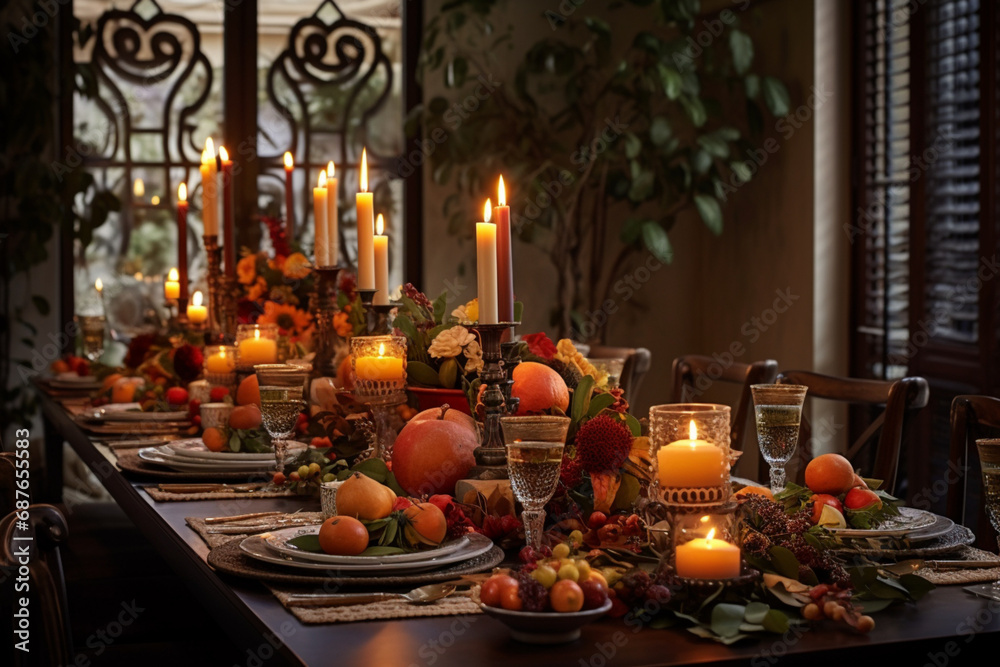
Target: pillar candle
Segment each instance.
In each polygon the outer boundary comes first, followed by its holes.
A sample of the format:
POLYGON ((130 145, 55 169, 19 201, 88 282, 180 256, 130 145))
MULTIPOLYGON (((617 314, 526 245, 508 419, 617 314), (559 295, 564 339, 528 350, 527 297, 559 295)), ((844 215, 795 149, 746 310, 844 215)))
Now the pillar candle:
POLYGON ((718 487, 724 484, 726 473, 726 458, 724 450, 704 440, 698 440, 695 423, 692 419, 689 428, 690 438, 676 441, 661 448, 657 451, 658 477, 661 486, 665 488, 681 488, 718 487))
POLYGON ((178 188, 177 220, 178 224, 177 239, 179 281, 179 298, 186 300, 188 296, 188 282, 187 239, 187 218, 189 206, 187 199, 187 185, 182 182, 178 188))
POLYGON ((327 219, 328 209, 328 185, 327 174, 325 170, 320 170, 317 186, 313 190, 314 218, 314 265, 324 267, 331 265, 328 255, 329 247, 327 235, 328 231, 327 219))
POLYGON ((235 368, 235 360, 232 355, 227 355, 227 350, 226 346, 220 346, 219 351, 209 356, 205 361, 205 368, 208 372, 222 374, 233 372, 235 368))
POLYGON ((377 219, 375 228, 376 234, 373 240, 374 246, 374 264, 376 293, 373 300, 373 305, 389 305, 388 284, 388 239, 384 232, 384 218, 380 212, 377 219))
POLYGON ((218 223, 218 211, 217 178, 217 168, 214 144, 210 136, 206 141, 205 148, 202 154, 202 164, 200 168, 202 180, 202 195, 204 234, 217 236, 219 232, 218 223))
POLYGON ((180 290, 178 269, 175 267, 169 270, 167 279, 164 283, 164 295, 167 300, 175 300, 179 298, 180 290))
POLYGON ((494 210, 495 221, 497 228, 497 270, 498 292, 498 314, 500 321, 512 322, 514 318, 514 296, 513 292, 511 235, 510 226, 510 208, 506 204, 506 194, 502 175, 499 180, 498 191, 498 205, 494 210))
POLYGON ((289 239, 293 238, 294 230, 294 206, 293 183, 293 174, 294 162, 292 154, 286 150, 283 157, 283 162, 285 173, 285 181, 286 233, 289 239))
POLYGON ((484 324, 495 324, 498 320, 497 291, 497 245, 496 241, 497 227, 490 221, 492 210, 488 199, 484 208, 484 222, 476 223, 478 301, 479 316, 478 321, 484 324))
POLYGON ((239 341, 238 346, 239 364, 245 367, 260 364, 266 364, 275 363, 277 359, 277 344, 275 340, 260 337, 260 330, 254 331, 254 338, 249 338, 239 341))
POLYGON ((222 168, 222 182, 224 255, 225 273, 231 277, 236 278, 236 267, 235 238, 232 203, 232 193, 233 163, 224 147, 220 147, 219 152, 222 168))
POLYGON ((676 547, 675 569, 678 576, 686 578, 701 579, 730 579, 739 576, 741 568, 740 551, 738 547, 723 540, 714 538, 715 531, 713 527, 705 538, 697 538, 676 547))
POLYGON ((207 306, 202 305, 203 299, 202 292, 199 290, 194 292, 191 303, 187 307, 187 312, 188 321, 193 324, 197 324, 204 323, 208 318, 207 306))
POLYGON ((385 356, 385 347, 383 343, 380 347, 378 356, 359 357, 355 364, 355 374, 359 380, 403 380, 403 358, 389 356, 385 356))
POLYGON ((326 219, 328 246, 327 254, 329 265, 334 266, 339 265, 339 216, 338 207, 339 201, 338 180, 335 174, 335 164, 330 160, 327 169, 327 212, 326 219))
POLYGON ((373 237, 374 228, 373 205, 373 195, 368 190, 368 182, 366 149, 363 149, 360 171, 360 191, 356 196, 358 251, 358 289, 375 289, 373 237))

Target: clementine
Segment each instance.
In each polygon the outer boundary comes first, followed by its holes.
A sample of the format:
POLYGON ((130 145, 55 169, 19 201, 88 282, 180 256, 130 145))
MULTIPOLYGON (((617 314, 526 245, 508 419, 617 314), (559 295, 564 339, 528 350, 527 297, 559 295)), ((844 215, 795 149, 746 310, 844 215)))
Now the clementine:
POLYGON ((514 367, 511 396, 519 399, 517 415, 527 415, 540 413, 557 407, 564 412, 569 408, 569 391, 563 378, 554 370, 547 365, 536 362, 523 362, 514 367))
POLYGON ((213 427, 205 429, 202 439, 205 445, 210 451, 217 452, 222 451, 226 448, 228 441, 226 434, 223 430, 213 427))
POLYGON ((241 430, 254 429, 261 425, 262 419, 260 409, 254 404, 236 406, 230 414, 229 421, 230 427, 241 430))
POLYGON ((442 511, 435 505, 429 502, 412 505, 404 510, 404 516, 409 520, 404 532, 409 543, 415 545, 422 543, 430 545, 439 545, 447 535, 447 521, 442 511))
POLYGON ((839 495, 851 489, 855 484, 855 473, 850 461, 840 454, 828 453, 819 456, 810 461, 805 470, 805 483, 815 493, 839 495))
POLYGON ((363 523, 356 518, 345 516, 334 516, 327 520, 321 525, 318 535, 320 546, 325 553, 333 555, 344 555, 351 556, 360 554, 368 548, 369 534, 363 523))
POLYGON ((774 497, 770 489, 758 486, 745 486, 735 493, 736 496, 761 495, 773 501, 774 497))
POLYGON ((554 611, 559 612, 576 612, 582 609, 584 601, 584 595, 582 590, 578 584, 570 579, 563 579, 556 582, 550 590, 550 602, 554 611))

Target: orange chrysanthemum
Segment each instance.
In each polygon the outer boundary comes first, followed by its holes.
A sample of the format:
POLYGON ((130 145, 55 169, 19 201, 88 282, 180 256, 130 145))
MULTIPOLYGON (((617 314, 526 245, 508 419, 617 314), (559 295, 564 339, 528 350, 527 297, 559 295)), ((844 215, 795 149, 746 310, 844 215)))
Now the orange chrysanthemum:
POLYGON ((286 278, 295 279, 303 279, 309 275, 311 268, 309 260, 301 253, 294 253, 286 259, 282 268, 283 274, 286 278))
POLYGON ((251 254, 243 257, 238 262, 237 267, 237 271, 239 282, 248 285, 252 285, 255 281, 256 275, 256 256, 251 254))
POLYGON ((277 303, 268 301, 264 305, 264 313, 256 320, 260 324, 276 324, 283 335, 300 335, 311 325, 311 315, 290 305, 277 303))
POLYGON ((247 290, 247 298, 252 301, 255 301, 267 295, 269 290, 266 280, 262 277, 257 277, 255 283, 247 290))
POLYGON ((343 338, 349 337, 353 332, 353 327, 349 320, 349 312, 339 311, 334 314, 333 322, 337 334, 343 338))

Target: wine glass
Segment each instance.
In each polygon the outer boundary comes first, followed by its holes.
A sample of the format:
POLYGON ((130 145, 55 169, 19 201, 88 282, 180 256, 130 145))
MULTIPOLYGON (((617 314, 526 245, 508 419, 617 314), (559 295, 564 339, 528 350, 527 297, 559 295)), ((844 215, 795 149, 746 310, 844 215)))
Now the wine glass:
POLYGON ((288 447, 288 438, 292 435, 300 413, 305 409, 304 388, 309 371, 303 367, 286 364, 261 364, 254 366, 258 381, 261 403, 261 412, 263 425, 271 437, 274 449, 277 471, 283 471, 288 447))
MULTIPOLYGON (((998 534, 998 546, 1000 546, 1000 439, 978 439, 976 443, 980 458, 983 478, 983 494, 986 512, 992 526, 998 534)), ((980 596, 1000 601, 1000 579, 992 583, 966 587, 965 590, 980 596)))
POLYGON ((751 386, 755 410, 756 427, 761 455, 770 466, 770 486, 772 493, 778 493, 785 488, 786 481, 785 466, 794 453, 799 435, 802 408, 808 387, 801 385, 779 384, 761 384, 751 386))
POLYGON ((77 322, 81 331, 83 356, 87 358, 90 362, 95 362, 102 357, 104 350, 104 343, 106 320, 105 315, 77 315, 77 322))
POLYGON ((509 475, 514 494, 523 506, 522 519, 524 525, 527 544, 537 550, 541 547, 541 541, 546 513, 543 508, 552 497, 557 487, 564 446, 562 442, 518 441, 507 445, 509 475))

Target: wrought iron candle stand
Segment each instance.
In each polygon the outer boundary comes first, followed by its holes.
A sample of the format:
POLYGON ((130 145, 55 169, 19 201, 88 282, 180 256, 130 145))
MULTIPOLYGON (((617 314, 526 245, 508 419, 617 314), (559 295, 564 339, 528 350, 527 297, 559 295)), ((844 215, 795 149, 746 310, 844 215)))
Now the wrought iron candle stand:
POLYGON ((222 248, 218 245, 218 235, 204 235, 203 239, 207 258, 209 301, 209 324, 205 340, 210 343, 231 343, 234 339, 237 322, 237 312, 236 305, 239 287, 235 278, 222 274, 222 248))
MULTIPOLYGON (((501 387, 507 409, 507 414, 512 415, 516 414, 519 406, 519 398, 512 397, 511 393, 513 382, 513 374, 514 370, 521 362, 519 354, 519 345, 515 342, 502 342, 500 346, 503 362, 503 366, 506 380, 501 387)), ((511 328, 512 335, 515 329, 511 328)))
POLYGON ((506 446, 502 435, 500 419, 508 413, 508 405, 505 401, 505 394, 509 397, 511 380, 507 376, 504 369, 504 360, 501 347, 501 340, 505 330, 520 324, 519 322, 504 322, 495 324, 477 324, 473 328, 479 333, 484 365, 479 377, 486 387, 483 397, 485 412, 483 442, 475 451, 476 466, 470 471, 469 478, 484 480, 508 479, 506 446))
POLYGON ((315 356, 313 362, 313 377, 335 377, 337 371, 335 363, 337 334, 333 321, 337 308, 337 279, 343 267, 337 266, 315 267, 317 278, 315 291, 310 305, 316 326, 316 339, 315 356))

